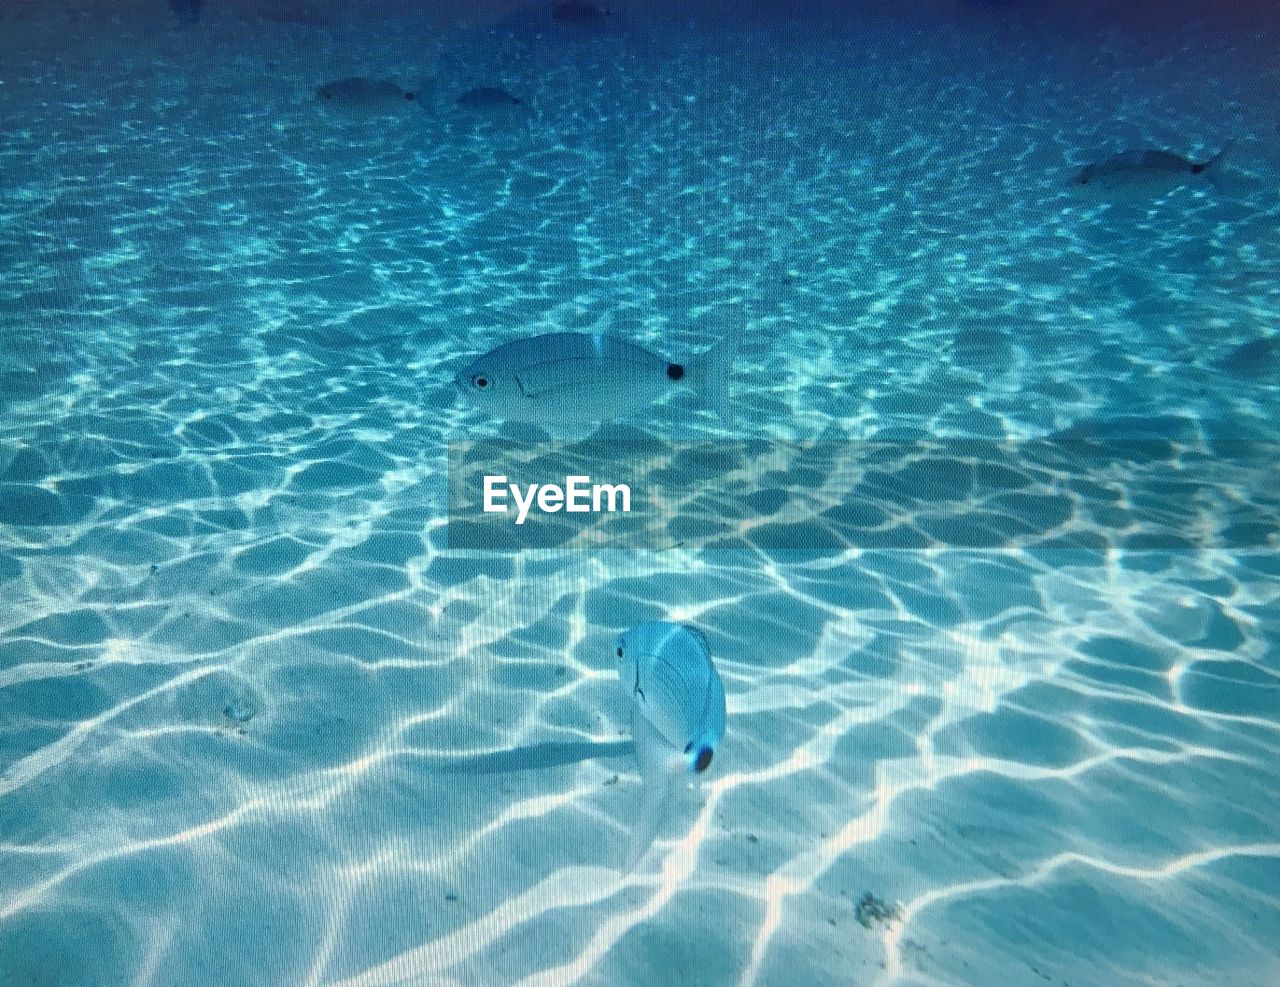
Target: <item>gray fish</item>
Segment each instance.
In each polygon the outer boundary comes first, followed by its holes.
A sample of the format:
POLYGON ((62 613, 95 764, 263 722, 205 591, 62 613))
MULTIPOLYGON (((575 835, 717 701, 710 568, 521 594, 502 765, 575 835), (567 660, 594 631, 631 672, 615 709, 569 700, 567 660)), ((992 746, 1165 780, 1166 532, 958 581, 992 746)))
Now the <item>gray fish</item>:
POLYGON ((404 90, 391 81, 364 77, 348 77, 326 83, 317 89, 317 99, 323 103, 345 111, 372 112, 385 112, 397 109, 405 103, 416 101, 416 93, 404 90))
POLYGON ((553 22, 564 25, 595 25, 613 12, 585 0, 560 0, 552 4, 551 12, 553 22))
POLYGON ((709 645, 697 629, 663 621, 643 623, 620 635, 615 642, 621 690, 630 705, 633 740, 644 783, 644 793, 623 870, 631 871, 651 844, 663 822, 674 787, 684 777, 704 774, 712 763, 726 729, 726 702, 723 684, 711 660, 709 645))
POLYGON ((728 379, 738 340, 733 333, 686 364, 674 363, 627 340, 604 334, 552 333, 506 343, 480 357, 454 378, 457 385, 475 405, 499 419, 546 426, 602 423, 633 415, 679 387, 692 387, 724 420, 729 420, 728 379))
POLYGON ((1143 188, 1167 190, 1200 177, 1211 179, 1221 166, 1229 145, 1209 159, 1198 163, 1173 153, 1161 150, 1129 150, 1088 165, 1073 178, 1072 185, 1105 189, 1143 188))
POLYGON ((328 26, 338 20, 341 13, 334 0, 229 0, 229 4, 241 17, 251 20, 263 20, 280 23, 291 23, 315 26, 328 26))
POLYGON ((199 22, 202 12, 203 0, 169 0, 168 5, 171 10, 182 23, 193 24, 199 22))
POLYGON ((458 106, 468 109, 481 111, 508 108, 520 105, 522 101, 502 88, 485 86, 468 90, 460 95, 456 101, 458 106))

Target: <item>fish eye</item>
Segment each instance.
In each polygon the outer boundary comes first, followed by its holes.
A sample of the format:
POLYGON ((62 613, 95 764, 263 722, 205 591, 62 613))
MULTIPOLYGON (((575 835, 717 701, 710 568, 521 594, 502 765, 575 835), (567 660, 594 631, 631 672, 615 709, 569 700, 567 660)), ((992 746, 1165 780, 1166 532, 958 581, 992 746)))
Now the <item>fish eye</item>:
POLYGON ((491 384, 490 378, 482 374, 472 377, 472 382, 477 389, 483 390, 489 388, 491 384))
POLYGON ((619 645, 616 650, 617 657, 622 659, 624 652, 623 646, 619 645))
POLYGON ((699 749, 694 766, 696 773, 704 773, 710 765, 714 755, 714 751, 709 747, 704 746, 699 749))

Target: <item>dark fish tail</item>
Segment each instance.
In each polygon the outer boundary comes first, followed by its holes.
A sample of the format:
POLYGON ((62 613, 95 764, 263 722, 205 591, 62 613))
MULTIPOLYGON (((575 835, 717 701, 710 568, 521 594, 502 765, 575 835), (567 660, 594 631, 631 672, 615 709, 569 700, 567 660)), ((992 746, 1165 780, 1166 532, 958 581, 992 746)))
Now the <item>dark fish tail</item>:
POLYGON ((690 382, 708 404, 725 423, 732 423, 732 412, 729 399, 729 380, 739 341, 739 332, 732 331, 712 347, 692 360, 687 368, 690 382))
POLYGON ((1228 141, 1219 152, 1203 162, 1194 164, 1191 169, 1194 174, 1202 174, 1211 179, 1220 172, 1226 155, 1233 145, 1235 141, 1228 141))

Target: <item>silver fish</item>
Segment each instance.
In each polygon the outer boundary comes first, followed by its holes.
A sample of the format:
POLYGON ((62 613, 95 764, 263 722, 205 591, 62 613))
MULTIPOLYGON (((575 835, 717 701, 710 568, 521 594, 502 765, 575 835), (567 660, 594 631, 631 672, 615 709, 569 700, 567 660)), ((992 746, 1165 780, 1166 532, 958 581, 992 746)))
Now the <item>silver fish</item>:
POLYGON ((194 24, 199 21, 202 13, 203 0, 168 0, 168 6, 180 22, 187 24, 194 24))
POLYGON ((416 93, 404 90, 389 80, 360 77, 348 77, 326 83, 317 89, 317 100, 334 108, 350 112, 384 112, 397 109, 405 103, 414 102, 417 98, 416 93))
POLYGON ((1204 162, 1194 162, 1182 156, 1163 150, 1135 150, 1125 151, 1086 166, 1073 179, 1072 185, 1107 190, 1133 188, 1168 190, 1199 177, 1211 179, 1220 169, 1229 145, 1204 162))
POLYGON ((738 339, 732 334, 686 364, 675 363, 626 340, 604 334, 552 333, 507 343, 478 358, 454 378, 457 385, 475 405, 498 419, 546 426, 602 423, 633 415, 679 387, 692 387, 724 420, 729 421, 728 379, 738 339))
POLYGON ((607 8, 600 7, 586 0, 560 0, 552 4, 551 9, 552 20, 557 24, 568 25, 595 25, 611 15, 612 11, 607 8))
POLYGON ((624 873, 632 870, 650 846, 662 824, 676 783, 691 774, 701 775, 711 766, 726 729, 725 689, 712 661, 706 641, 696 629, 668 622, 646 622, 620 635, 615 643, 621 689, 629 703, 633 741, 644 783, 644 793, 624 865, 624 873))
POLYGON ((479 111, 504 109, 520 105, 523 101, 500 87, 484 86, 465 91, 457 97, 456 104, 462 108, 479 111))

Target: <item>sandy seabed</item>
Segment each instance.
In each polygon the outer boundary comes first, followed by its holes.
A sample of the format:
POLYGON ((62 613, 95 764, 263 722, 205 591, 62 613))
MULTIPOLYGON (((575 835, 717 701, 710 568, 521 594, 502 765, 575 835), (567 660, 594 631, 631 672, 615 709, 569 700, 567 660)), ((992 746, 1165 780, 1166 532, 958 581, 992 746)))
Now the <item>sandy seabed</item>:
MULTIPOLYGON (((264 20, 212 3, 194 26, 141 2, 114 13, 15 3, 1 16, 0 363, 0 981, 15 985, 743 984, 1275 984, 1280 906, 1280 577, 1277 352, 1243 364, 1231 354, 1280 327, 1280 237, 1271 35, 1213 22, 1150 33, 946 4, 829 30, 642 13, 604 30, 558 34, 528 11, 496 11, 493 28, 448 30, 381 5, 369 24, 322 16, 264 20), (495 427, 457 399, 452 376, 475 355, 519 336, 561 330, 612 331, 677 359, 741 330, 733 387, 744 435, 874 445, 881 457, 830 521, 847 536, 841 550, 808 551, 745 535, 741 545, 484 553, 445 546, 447 444, 495 427), (679 799, 653 851, 631 876, 617 871, 640 790, 610 648, 617 631, 649 618, 693 622, 706 632, 728 695, 729 730, 711 773, 679 799), (1235 140, 1220 185, 1190 183, 1149 199, 1086 198, 1068 186, 1080 166, 1125 146, 1165 146, 1200 160, 1235 140), (320 107, 316 86, 355 73, 391 78, 424 98, 386 113, 320 107), (477 85, 501 85, 521 98, 520 113, 464 113, 455 97, 477 85), (1024 442, 1093 442, 1074 472, 1020 455, 1024 442), (1135 466, 1108 442, 1155 440, 1160 455, 1135 466), (978 438, 997 460, 963 453, 978 438)), ((729 434, 683 393, 618 429, 715 441, 729 434)))

